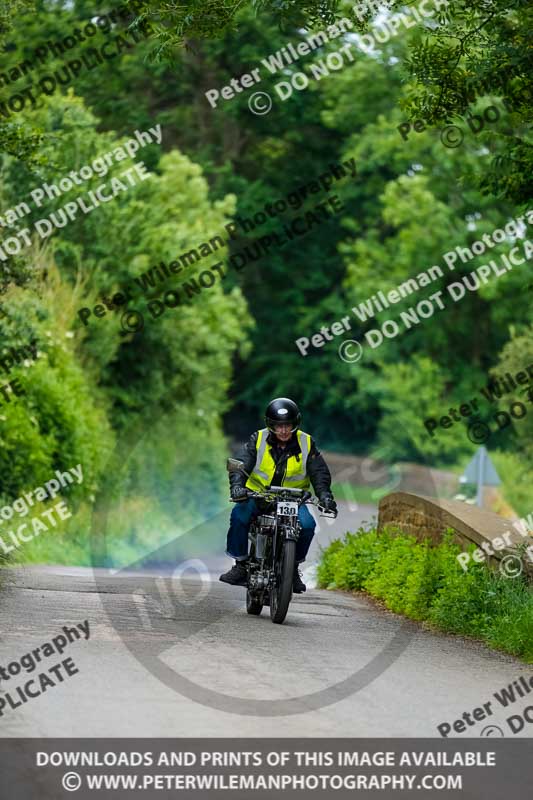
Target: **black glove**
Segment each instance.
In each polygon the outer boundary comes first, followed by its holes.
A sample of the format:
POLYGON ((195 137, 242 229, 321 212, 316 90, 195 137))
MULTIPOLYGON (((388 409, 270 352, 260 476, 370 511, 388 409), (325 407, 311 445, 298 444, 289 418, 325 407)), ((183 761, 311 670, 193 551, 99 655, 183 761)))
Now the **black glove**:
POLYGON ((320 504, 325 511, 334 513, 336 517, 338 512, 338 511, 336 502, 331 494, 322 494, 319 499, 320 504))
POLYGON ((231 499, 235 501, 241 501, 247 498, 248 491, 246 488, 239 485, 235 485, 230 487, 230 491, 231 499))

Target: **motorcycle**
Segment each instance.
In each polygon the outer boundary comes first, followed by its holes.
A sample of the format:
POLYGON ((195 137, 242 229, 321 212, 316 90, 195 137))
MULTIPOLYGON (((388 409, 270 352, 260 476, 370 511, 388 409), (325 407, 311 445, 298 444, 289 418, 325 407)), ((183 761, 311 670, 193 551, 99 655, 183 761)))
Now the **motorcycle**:
MULTIPOLYGON (((247 563, 247 586, 246 607, 249 615, 260 615, 264 605, 270 606, 270 616, 273 623, 282 624, 286 617, 291 599, 295 562, 296 544, 300 534, 301 527, 298 517, 299 507, 305 503, 316 505, 322 512, 321 516, 336 517, 336 512, 324 512, 317 499, 309 491, 287 487, 270 486, 259 491, 247 490, 247 497, 260 500, 265 508, 251 523, 249 533, 249 557, 247 563)), ((250 476, 245 472, 243 462, 230 457, 227 462, 227 472, 238 471, 250 476)))

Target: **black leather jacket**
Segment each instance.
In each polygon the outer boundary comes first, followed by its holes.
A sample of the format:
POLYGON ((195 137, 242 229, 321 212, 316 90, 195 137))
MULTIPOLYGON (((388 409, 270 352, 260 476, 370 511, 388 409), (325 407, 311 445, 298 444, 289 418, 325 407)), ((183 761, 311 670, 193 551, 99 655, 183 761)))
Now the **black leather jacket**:
MULTIPOLYGON (((328 467, 323 457, 318 450, 313 439, 311 437, 311 445, 307 461, 306 470, 316 495, 320 498, 326 496, 333 497, 331 490, 331 475, 328 467)), ((276 464, 276 470, 271 484, 281 486, 286 470, 286 463, 289 456, 298 455, 301 451, 296 433, 294 433, 284 449, 280 447, 274 434, 270 431, 267 438, 267 445, 276 464)), ((257 454, 256 445, 258 433, 254 432, 245 444, 237 457, 243 461, 245 471, 250 475, 255 465, 257 454)), ((231 472, 229 476, 230 486, 245 486, 247 478, 242 472, 231 472)))

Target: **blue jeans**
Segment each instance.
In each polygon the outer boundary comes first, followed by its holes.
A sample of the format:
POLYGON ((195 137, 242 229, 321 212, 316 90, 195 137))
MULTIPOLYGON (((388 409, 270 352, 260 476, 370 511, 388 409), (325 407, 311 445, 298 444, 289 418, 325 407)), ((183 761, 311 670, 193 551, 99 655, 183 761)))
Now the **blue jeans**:
MULTIPOLYGON (((254 499, 250 499, 235 503, 231 513, 230 524, 227 536, 227 545, 226 554, 237 560, 245 560, 248 556, 248 532, 252 519, 260 514, 254 499)), ((299 508, 298 517, 301 525, 301 529, 296 548, 296 563, 304 562, 313 538, 316 524, 314 519, 306 506, 302 504, 299 508)))

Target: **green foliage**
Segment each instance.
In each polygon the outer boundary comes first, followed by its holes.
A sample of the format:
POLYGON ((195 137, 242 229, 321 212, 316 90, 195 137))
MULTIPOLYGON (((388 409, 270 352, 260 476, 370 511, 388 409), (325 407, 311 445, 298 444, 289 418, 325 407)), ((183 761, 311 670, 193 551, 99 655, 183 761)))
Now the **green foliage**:
POLYGON ((531 183, 529 179, 533 164, 533 155, 529 132, 532 87, 529 32, 531 28, 532 8, 528 0, 515 0, 511 3, 498 0, 489 4, 483 1, 458 0, 449 4, 441 16, 443 24, 431 31, 429 35, 413 44, 404 66, 412 82, 410 96, 404 105, 412 119, 421 118, 433 123, 450 121, 454 115, 464 114, 473 96, 494 95, 505 97, 512 112, 511 124, 499 135, 504 151, 496 154, 488 171, 477 170, 477 181, 481 189, 520 204, 531 197, 531 183))
POLYGON ((340 588, 366 591, 380 599, 393 611, 428 623, 448 632, 479 638, 496 648, 504 650, 533 663, 533 593, 524 578, 506 579, 492 572, 484 565, 471 562, 466 573, 455 558, 462 548, 453 543, 453 535, 449 531, 438 546, 430 546, 428 541, 418 541, 412 536, 391 532, 361 531, 355 534, 347 533, 343 540, 335 540, 323 552, 317 573, 319 586, 326 588, 340 588))
MULTIPOLYGON (((158 170, 109 204, 77 219, 52 237, 44 251, 33 245, 21 260, 26 268, 20 281, 14 281, 11 265, 5 271, 8 278, 0 324, 5 346, 20 346, 34 338, 39 342, 39 357, 11 373, 22 380, 28 395, 2 409, 0 483, 6 500, 50 477, 52 470, 82 463, 86 478, 78 494, 90 506, 105 495, 110 501, 106 564, 125 565, 143 557, 219 508, 228 488, 223 468, 227 445, 221 427, 221 416, 226 410, 234 353, 246 356, 246 332, 252 323, 239 288, 220 282, 154 321, 146 310, 146 302, 180 283, 170 280, 134 301, 147 317, 143 333, 120 336, 120 313, 93 319, 86 329, 76 315, 81 306, 95 306, 102 294, 109 296, 164 259, 167 263, 224 230, 235 205, 230 195, 212 201, 201 167, 176 149, 163 156, 147 147, 141 155, 158 170), (137 429, 143 433, 131 455, 124 456, 126 444, 137 429)), ((96 117, 86 109, 82 100, 71 94, 50 97, 29 116, 46 131, 45 163, 37 176, 16 159, 4 159, 4 199, 10 207, 42 181, 57 183, 58 175, 67 174, 121 144, 114 132, 98 133, 96 117)), ((91 518, 87 516, 51 537, 32 541, 17 554, 18 560, 90 563, 91 518)), ((65 204, 65 196, 47 202, 29 217, 32 222, 65 204)), ((130 161, 117 164, 107 176, 89 181, 84 189, 93 188, 132 165, 130 161)), ((202 260, 202 270, 228 256, 223 248, 213 258, 202 260)), ((199 271, 189 266, 183 275, 188 281, 199 271)))
MULTIPOLYGON (((293 393, 306 411, 306 423, 324 447, 361 452, 393 435, 391 456, 451 464, 470 451, 460 425, 435 438, 427 436, 421 420, 460 401, 485 380, 486 371, 507 340, 510 325, 527 317, 528 306, 519 269, 472 295, 371 353, 367 347, 364 362, 350 367, 337 357, 334 342, 302 359, 293 341, 349 314, 355 339, 389 316, 388 310, 363 327, 349 309, 381 289, 385 292, 443 259, 442 254, 457 244, 465 247, 518 212, 509 204, 481 197, 470 177, 488 162, 472 134, 457 151, 446 151, 436 129, 411 134, 405 143, 395 128, 406 116, 398 107, 410 94, 411 86, 402 87, 400 64, 420 32, 404 30, 372 56, 361 54, 341 71, 276 106, 276 112, 258 120, 249 114, 245 94, 213 110, 206 108, 205 90, 221 86, 291 40, 297 42, 302 35, 299 25, 277 30, 277 15, 298 4, 262 4, 253 11, 244 2, 238 9, 236 28, 220 28, 220 38, 191 40, 196 22, 216 27, 217 14, 232 15, 236 4, 211 3, 200 21, 195 3, 185 7, 150 4, 152 14, 169 15, 163 27, 170 36, 173 14, 188 14, 188 48, 172 50, 174 62, 146 63, 151 43, 137 45, 117 62, 108 62, 76 79, 76 90, 85 100, 52 98, 25 120, 44 132, 42 179, 54 179, 58 164, 72 167, 105 151, 118 137, 161 122, 164 150, 176 148, 201 167, 206 186, 200 206, 186 207, 191 170, 182 154, 179 167, 160 161, 157 147, 141 151, 152 169, 163 170, 166 176, 131 192, 136 202, 108 204, 53 238, 61 269, 74 278, 82 262, 84 275, 92 274, 87 303, 96 302, 97 291, 118 289, 121 282, 198 240, 190 229, 197 208, 203 219, 208 182, 210 199, 225 199, 224 213, 210 230, 217 229, 234 213, 251 217, 269 201, 283 196, 347 156, 357 159, 357 177, 333 185, 345 208, 341 219, 332 218, 319 229, 247 266, 238 278, 230 272, 227 286, 240 285, 256 324, 251 334, 253 356, 239 360, 234 395, 239 398, 238 412, 228 418, 232 433, 244 436, 262 414, 266 396, 293 393), (414 365, 436 365, 417 382, 414 365), (130 232, 141 219, 141 243, 130 232), (157 242, 160 226, 166 231, 164 248, 157 242), (61 130, 61 159, 53 136, 61 130), (113 236, 101 236, 103 225, 113 236), (394 369, 405 364, 407 375, 394 369), (401 387, 404 378, 412 397, 401 387), (404 424, 394 425, 397 413, 404 424)), ((70 12, 24 18, 24 25, 12 33, 16 44, 27 52, 45 35, 68 33, 74 18, 88 18, 90 3, 77 1, 70 12)), ((107 318, 90 330, 85 344, 102 370, 117 352, 117 336, 106 334, 119 320, 107 318)), ((9 184, 28 190, 37 181, 18 167, 10 166, 9 184)), ((257 236, 277 231, 301 210, 288 212, 257 229, 257 236)), ((485 262, 482 256, 456 267, 456 279, 485 262)), ((448 276, 417 294, 416 301, 445 286, 448 276)), ((256 234, 229 244, 238 251, 256 234)), ((407 297, 393 312, 407 309, 415 299, 407 297)), ((62 63, 53 60, 45 66, 48 72, 62 63)), ((348 4, 336 10, 343 15, 352 7, 348 4)), ((313 4, 299 5, 306 15, 313 4)), ((303 208, 313 207, 311 195, 303 208)))
MULTIPOLYGON (((516 453, 522 459, 525 468, 533 463, 533 387, 531 377, 528 384, 518 384, 514 390, 503 395, 498 402, 499 409, 508 411, 512 403, 519 402, 523 404, 527 410, 523 418, 513 421, 512 426, 514 430, 513 443, 516 453)), ((498 378, 508 372, 513 376, 525 371, 533 365, 533 324, 528 327, 523 326, 520 332, 513 326, 510 339, 505 345, 500 355, 498 364, 491 370, 492 378, 498 378)))
POLYGON ((340 4, 339 0, 273 0, 252 0, 252 7, 259 12, 268 12, 274 16, 282 28, 301 26, 313 28, 333 23, 336 19, 340 4))
POLYGON ((43 162, 43 158, 40 152, 40 148, 43 142, 43 133, 36 128, 30 128, 26 125, 20 124, 16 122, 9 122, 7 123, 0 123, 0 146, 2 151, 34 167, 40 166, 43 162))
MULTIPOLYGON (((495 5, 488 42, 473 33, 486 5, 453 3, 448 10, 460 40, 443 41, 439 31, 404 30, 372 55, 361 53, 342 70, 281 102, 265 117, 250 115, 246 93, 211 110, 204 93, 259 65, 266 55, 303 37, 306 25, 324 28, 333 15, 351 14, 352 2, 234 2, 148 3, 134 7, 154 23, 155 37, 76 77, 74 89, 61 87, 33 109, 1 121, 0 195, 3 210, 19 202, 42 181, 53 182, 118 145, 135 131, 162 124, 163 145, 146 147, 137 155, 153 173, 149 180, 55 233, 44 245, 1 263, 0 331, 6 348, 36 336, 41 346, 38 361, 15 371, 29 391, 17 404, 1 407, 0 487, 7 500, 70 458, 87 463, 91 486, 81 490, 88 508, 104 485, 112 484, 109 559, 123 564, 193 524, 205 509, 213 514, 225 499, 223 427, 238 439, 257 426, 270 395, 294 395, 304 409, 304 425, 324 447, 358 453, 385 446, 388 460, 409 459, 432 465, 460 463, 474 452, 460 424, 429 438, 422 423, 473 397, 502 352, 501 372, 531 351, 525 339, 530 311, 524 270, 517 269, 372 352, 368 346, 361 362, 350 366, 337 357, 338 339, 302 358, 293 341, 348 315, 355 339, 416 300, 410 297, 361 325, 350 309, 378 291, 386 291, 442 261, 442 255, 457 245, 467 246, 520 213, 514 202, 524 199, 529 148, 522 136, 527 79, 522 69, 527 50, 515 14, 524 4, 495 5), (236 272, 229 269, 223 281, 156 320, 148 319, 143 334, 120 336, 120 313, 109 313, 84 328, 75 315, 81 306, 92 307, 146 270, 222 232, 234 216, 249 217, 346 158, 355 157, 358 175, 335 183, 331 190, 344 204, 342 215, 236 272), (440 85, 447 111, 464 111, 464 88, 483 78, 488 90, 472 111, 497 96, 496 65, 514 62, 519 68, 507 91, 513 112, 483 138, 467 135, 461 149, 446 150, 434 126, 403 140, 396 128, 408 113, 431 115, 440 85), (131 431, 163 418, 132 455, 119 479, 110 465, 131 431), (480 194, 476 181, 482 173, 499 199, 480 194), (503 178, 490 178, 493 158, 503 178), (402 84, 402 64, 413 73, 402 84), (509 129, 517 133, 511 151, 509 129), (423 88, 429 99, 418 105, 423 88), (461 58, 453 70, 450 55, 461 58)), ((11 47, 0 54, 1 69, 30 55, 43 40, 63 38, 81 21, 107 11, 88 0, 40 0, 33 4, 4 4, 4 19, 17 22, 6 34, 11 47)), ((501 460, 511 500, 528 512, 529 420, 516 423, 516 435, 501 441, 501 460)), ((50 559, 88 558, 89 515, 78 528, 67 526, 50 549, 50 559)), ((264 235, 275 232, 326 195, 308 196, 302 209, 291 209, 215 254, 226 270, 228 255, 264 235)), ((457 268, 415 296, 417 301, 486 262, 485 254, 457 268)), ((129 160, 85 185, 91 190, 132 164, 129 160)), ((32 78, 60 69, 64 60, 51 57, 32 78)), ((39 560, 46 552, 45 540, 28 546, 27 557, 39 560)), ((42 216, 59 208, 78 191, 45 204, 42 216)), ((306 65, 341 45, 340 39, 308 57, 306 65)), ((411 588, 396 601, 419 611, 411 588)), ((264 76, 264 88, 272 93, 279 76, 264 76)), ((506 241, 489 253, 495 259, 510 246, 506 241)), ((27 83, 2 88, 2 99, 27 83)), ((411 563, 426 576, 423 559, 411 563)), ((176 277, 163 290, 181 285, 176 277)))
MULTIPOLYGON (((510 416, 510 425, 497 434, 498 449, 490 454, 502 479, 504 495, 515 510, 520 514, 529 514, 532 507, 531 487, 533 482, 533 390, 531 382, 524 384, 517 384, 515 389, 506 393, 490 408, 493 415, 498 411, 508 413, 513 403, 522 403, 526 410, 525 415, 518 420, 510 416)), ((502 349, 497 364, 490 372, 491 379, 497 379, 508 373, 513 377, 529 368, 533 363, 533 326, 521 324, 510 328, 511 337, 502 349)), ((515 411, 521 414, 523 410, 518 405, 515 411)))
POLYGON ((373 568, 362 584, 365 589, 375 596, 386 601, 389 608, 398 613, 404 613, 416 619, 423 619, 425 609, 433 588, 430 559, 427 541, 419 545, 413 537, 397 536, 393 538, 393 546, 386 547, 387 542, 380 542, 380 550, 379 567, 376 563, 372 564, 373 568))
POLYGON ((11 30, 18 14, 33 10, 35 6, 34 0, 4 0, 0 9, 0 36, 5 37, 11 30))
POLYGON ((529 514, 533 508, 531 489, 533 482, 533 467, 532 462, 518 452, 506 452, 502 450, 494 450, 489 454, 502 481, 502 489, 504 497, 516 512, 521 516, 529 514))
POLYGON ((318 570, 318 577, 319 585, 348 590, 361 588, 364 581, 373 568, 378 558, 380 543, 374 531, 367 534, 353 534, 347 533, 342 543, 338 540, 330 545, 323 553, 318 570))
MULTIPOLYGON (((473 3, 461 0, 438 11, 423 29, 423 34, 414 35, 408 52, 403 57, 403 67, 411 82, 402 104, 413 120, 420 117, 431 122, 448 121, 455 115, 465 113, 473 93, 504 94, 512 110, 514 128, 503 132, 503 152, 496 153, 489 173, 478 173, 478 182, 482 189, 504 197, 514 202, 524 202, 530 195, 528 180, 532 163, 531 144, 527 137, 528 107, 532 97, 528 34, 532 11, 528 0, 515 0, 511 4, 498 0, 489 6, 482 0, 473 3), (507 76, 502 90, 501 76, 507 76)), ((320 28, 347 14, 360 31, 372 22, 370 13, 361 22, 355 14, 352 3, 335 0, 235 0, 193 0, 187 3, 134 1, 130 3, 138 21, 149 20, 152 26, 151 58, 174 65, 183 46, 194 54, 193 40, 215 40, 240 33, 253 12, 264 27, 273 22, 285 31, 320 28)), ((5 150, 22 158, 31 157, 35 147, 29 140, 17 142, 7 128, 0 140, 5 150)), ((23 0, 12 1, 3 10, 3 29, 11 27, 14 16, 34 5, 23 0)), ((391 0, 383 4, 392 14, 404 8, 403 0, 391 0)), ((78 0, 74 5, 85 9, 86 3, 78 0)))
POLYGON ((258 20, 274 19, 281 28, 308 26, 312 27, 334 22, 339 5, 339 0, 249 0, 245 2, 241 0, 192 0, 185 4, 171 0, 164 2, 143 1, 135 0, 132 4, 138 14, 138 19, 148 19, 153 27, 153 38, 156 44, 153 54, 154 59, 172 58, 174 48, 178 45, 187 45, 189 39, 213 39, 221 37, 229 31, 233 33, 237 30, 239 22, 239 12, 251 7, 258 16, 258 20))
MULTIPOLYGON (((25 125, 15 121, 5 122, 3 117, 0 121, 0 153, 5 152, 29 164, 37 166, 43 161, 38 149, 42 142, 42 133, 37 129, 32 129, 25 125)), ((35 0, 4 0, 0 7, 0 52, 5 53, 11 52, 7 40, 12 34, 18 18, 24 14, 35 12, 35 0)), ((0 92, 0 101, 4 93, 0 92)))
MULTIPOLYGON (((481 189, 519 203, 531 197, 530 176, 533 163, 531 143, 528 139, 527 128, 532 91, 528 38, 531 20, 531 4, 524 0, 491 2, 460 0, 440 9, 423 28, 423 35, 414 35, 409 51, 404 57, 403 68, 411 82, 403 105, 412 119, 423 118, 431 123, 449 121, 455 115, 464 114, 473 94, 504 94, 512 111, 514 128, 502 133, 504 152, 494 156, 489 172, 477 172, 477 181, 481 189)), ((249 2, 219 2, 178 4, 173 2, 143 4, 141 16, 150 18, 156 25, 157 57, 168 57, 174 46, 183 43, 188 37, 209 38, 222 36, 230 26, 235 29, 247 6, 262 14, 267 13, 284 28, 320 28, 347 13, 361 31, 371 20, 370 14, 361 22, 355 14, 351 3, 341 3, 334 0, 307 0, 301 3, 290 0, 253 0, 249 2)), ((389 13, 401 11, 406 4, 402 0, 383 4, 390 7, 389 13)))
POLYGON ((321 557, 317 569, 317 578, 319 585, 326 587, 333 587, 336 568, 336 554, 342 550, 344 546, 340 540, 335 540, 326 548, 321 550, 321 557))
POLYGON ((69 313, 70 289, 62 284, 57 271, 49 264, 49 284, 34 293, 18 287, 9 291, 6 297, 10 312, 9 318, 0 319, 0 334, 4 347, 22 348, 33 339, 37 342, 37 360, 29 359, 12 368, 9 378, 19 380, 26 394, 0 408, 0 478, 1 494, 5 500, 18 497, 25 489, 31 489, 52 477, 56 468, 65 470, 80 463, 84 465, 85 483, 79 490, 80 497, 94 490, 108 452, 114 440, 97 391, 77 360, 72 334, 68 329, 71 320, 69 313))
POLYGON ((471 453, 472 448, 465 431, 465 425, 458 424, 441 435, 437 432, 432 438, 423 423, 428 418, 438 419, 444 414, 443 407, 446 395, 446 376, 439 365, 426 356, 414 355, 410 362, 384 365, 382 376, 379 382, 379 395, 383 415, 380 421, 378 430, 380 442, 389 446, 392 457, 418 461, 427 459, 426 463, 434 463, 435 459, 443 463, 455 463, 464 453, 471 453), (401 417, 403 424, 399 426, 398 421, 401 417))

